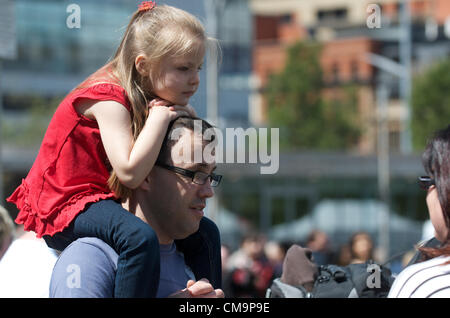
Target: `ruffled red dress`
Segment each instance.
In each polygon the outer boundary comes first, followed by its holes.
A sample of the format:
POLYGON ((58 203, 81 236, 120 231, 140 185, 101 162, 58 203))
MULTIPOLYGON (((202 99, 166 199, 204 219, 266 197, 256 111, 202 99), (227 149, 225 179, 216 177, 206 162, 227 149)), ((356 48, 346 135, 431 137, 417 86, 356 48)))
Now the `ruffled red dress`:
POLYGON ((27 176, 7 200, 15 204, 20 211, 15 221, 19 224, 24 224, 24 230, 36 232, 37 236, 50 235, 63 231, 79 213, 83 211, 87 204, 101 200, 116 197, 107 184, 110 173, 110 168, 101 138, 97 122, 78 113, 74 106, 76 101, 81 98, 102 101, 110 100, 119 102, 130 111, 131 107, 125 91, 121 86, 111 83, 99 83, 89 87, 79 88, 68 94, 58 107, 48 127, 36 159, 27 176))

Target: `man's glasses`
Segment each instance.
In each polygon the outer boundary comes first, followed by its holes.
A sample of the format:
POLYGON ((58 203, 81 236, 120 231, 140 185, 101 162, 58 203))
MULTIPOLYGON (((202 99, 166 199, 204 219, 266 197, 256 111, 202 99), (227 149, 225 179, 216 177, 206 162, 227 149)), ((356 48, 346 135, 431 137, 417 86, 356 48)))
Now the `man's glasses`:
POLYGON ((222 177, 222 175, 217 175, 213 173, 209 174, 199 171, 193 171, 173 166, 167 165, 156 161, 155 165, 174 172, 181 175, 191 178, 192 182, 199 185, 204 185, 209 178, 210 180, 210 184, 212 187, 216 187, 220 184, 222 177))
POLYGON ((435 185, 435 180, 428 176, 420 176, 422 177, 418 177, 418 183, 421 188, 425 190, 428 190, 431 186, 435 185))

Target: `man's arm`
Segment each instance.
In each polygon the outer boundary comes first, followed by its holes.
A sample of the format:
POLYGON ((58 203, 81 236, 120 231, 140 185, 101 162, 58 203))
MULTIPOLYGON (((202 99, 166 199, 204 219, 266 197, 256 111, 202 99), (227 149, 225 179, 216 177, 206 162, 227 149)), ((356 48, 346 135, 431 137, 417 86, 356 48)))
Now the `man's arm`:
POLYGON ((50 285, 50 289, 49 294, 51 298, 112 298, 114 295, 114 284, 118 257, 114 250, 101 240, 94 238, 83 238, 77 240, 64 250, 54 267, 50 285))

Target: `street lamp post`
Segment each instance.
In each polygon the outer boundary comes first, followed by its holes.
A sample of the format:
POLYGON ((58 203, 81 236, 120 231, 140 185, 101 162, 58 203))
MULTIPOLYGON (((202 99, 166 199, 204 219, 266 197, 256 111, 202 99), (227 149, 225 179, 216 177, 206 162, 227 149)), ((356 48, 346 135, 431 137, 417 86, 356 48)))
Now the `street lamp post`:
POLYGON ((403 125, 400 136, 400 146, 402 154, 410 154, 412 151, 411 120, 411 109, 410 105, 411 99, 410 97, 411 93, 411 57, 412 55, 411 24, 410 0, 402 0, 400 14, 400 33, 401 35, 399 41, 399 57, 400 63, 403 67, 404 76, 400 77, 399 90, 400 97, 404 104, 405 113, 405 117, 403 121, 403 125))
MULTIPOLYGON (((218 123, 218 65, 217 54, 210 49, 207 53, 206 81, 207 85, 206 89, 207 97, 207 118, 212 124, 217 125, 218 123)), ((219 8, 216 0, 204 0, 206 15, 206 29, 210 36, 217 39, 219 31, 219 8)))
MULTIPOLYGON (((380 200, 385 204, 379 214, 379 243, 384 254, 382 255, 384 259, 389 256, 390 242, 390 231, 389 227, 390 215, 390 182, 389 159, 389 145, 387 119, 387 107, 389 95, 385 76, 381 76, 377 86, 376 98, 377 102, 378 144, 377 148, 378 176, 378 188, 380 200)), ((390 74, 400 78, 400 81, 409 74, 406 70, 405 66, 380 55, 369 53, 364 56, 365 61, 371 65, 378 68, 382 71, 382 75, 390 74)))
POLYGON ((378 211, 378 219, 379 225, 378 232, 379 238, 378 242, 381 249, 381 253, 380 257, 384 263, 388 257, 390 252, 390 178, 389 142, 388 119, 388 100, 389 92, 386 83, 381 79, 377 86, 376 92, 378 133, 377 152, 377 160, 378 190, 380 199, 383 204, 380 211, 378 211))
MULTIPOLYGON (((218 49, 210 49, 207 53, 206 84, 207 83, 206 89, 207 99, 207 120, 217 127, 220 127, 219 122, 219 99, 218 95, 219 91, 219 87, 218 83, 219 79, 218 60, 218 49)), ((206 28, 209 35, 215 39, 218 39, 220 27, 220 18, 223 13, 227 0, 204 0, 204 4, 206 13, 206 28)), ((208 214, 211 219, 217 223, 219 223, 218 201, 216 196, 214 196, 208 200, 208 214)))

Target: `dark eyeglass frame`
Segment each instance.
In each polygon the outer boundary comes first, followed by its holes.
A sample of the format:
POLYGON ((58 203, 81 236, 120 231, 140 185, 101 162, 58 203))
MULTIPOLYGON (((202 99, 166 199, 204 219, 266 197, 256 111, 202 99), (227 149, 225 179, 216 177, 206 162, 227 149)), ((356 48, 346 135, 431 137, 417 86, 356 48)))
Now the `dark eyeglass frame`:
POLYGON ((218 175, 213 173, 209 174, 206 173, 201 171, 195 171, 189 170, 174 166, 168 165, 158 162, 156 162, 155 165, 176 173, 184 176, 190 178, 192 182, 199 185, 203 185, 205 184, 207 179, 209 178, 210 180, 210 184, 212 187, 216 187, 220 184, 222 177, 222 175, 218 175))
POLYGON ((428 190, 431 186, 435 185, 435 180, 432 178, 428 176, 421 176, 419 177, 418 178, 418 183, 421 188, 425 190, 428 190))

